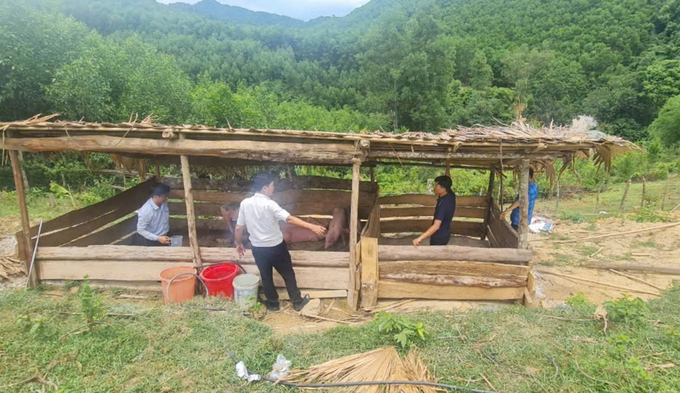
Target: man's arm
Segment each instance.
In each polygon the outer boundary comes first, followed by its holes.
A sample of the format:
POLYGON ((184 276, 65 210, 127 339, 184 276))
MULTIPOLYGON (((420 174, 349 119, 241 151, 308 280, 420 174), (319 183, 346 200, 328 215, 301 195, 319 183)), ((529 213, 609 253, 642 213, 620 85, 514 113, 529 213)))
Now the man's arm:
POLYGON ((289 214, 285 221, 289 224, 308 229, 320 236, 324 236, 326 232, 326 228, 322 226, 309 223, 289 214))
POLYGON ((521 205, 520 204, 519 200, 515 200, 515 202, 513 202, 513 204, 500 214, 500 219, 503 220, 504 220, 507 213, 510 212, 516 208, 517 208, 521 205))
POLYGON ((239 257, 243 257, 244 254, 245 256, 245 248, 242 242, 243 232, 244 232, 243 228, 245 228, 241 225, 236 225, 235 230, 235 240, 237 251, 239 257))
POLYGON ((413 240, 413 245, 417 248, 422 241, 422 240, 426 239, 433 235, 434 233, 440 229, 442 222, 441 220, 434 220, 433 224, 420 236, 417 238, 413 240))

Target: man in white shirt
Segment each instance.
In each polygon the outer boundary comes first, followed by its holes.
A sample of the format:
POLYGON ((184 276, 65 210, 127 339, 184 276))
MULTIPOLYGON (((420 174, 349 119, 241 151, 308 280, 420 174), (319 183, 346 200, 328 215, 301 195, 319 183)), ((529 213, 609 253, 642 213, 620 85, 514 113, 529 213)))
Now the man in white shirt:
POLYGON ((167 202, 170 191, 170 186, 161 183, 155 186, 152 195, 142 207, 138 210, 137 234, 138 234, 136 243, 139 245, 150 246, 162 246, 170 244, 170 237, 167 235, 169 231, 169 213, 167 202))
POLYGON ((253 179, 253 196, 242 201, 240 206, 235 233, 235 240, 240 257, 246 253, 242 241, 244 226, 247 228, 254 258, 260 272, 264 294, 266 298, 265 305, 269 311, 279 311, 278 295, 273 282, 273 267, 283 278, 290 298, 296 311, 301 310, 309 301, 309 295, 302 297, 296 281, 290 254, 277 221, 282 221, 300 227, 310 229, 320 236, 324 236, 326 229, 322 226, 311 224, 291 215, 270 198, 274 192, 276 176, 270 173, 262 172, 253 179))

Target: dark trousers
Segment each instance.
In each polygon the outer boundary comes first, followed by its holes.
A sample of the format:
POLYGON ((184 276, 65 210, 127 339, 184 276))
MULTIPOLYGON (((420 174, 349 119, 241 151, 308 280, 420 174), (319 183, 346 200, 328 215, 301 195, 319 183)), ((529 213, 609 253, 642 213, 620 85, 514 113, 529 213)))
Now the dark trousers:
POLYGON ((450 239, 450 233, 448 236, 444 235, 440 235, 438 236, 436 232, 434 235, 430 237, 430 245, 433 246, 443 245, 447 245, 450 239))
POLYGON ((273 267, 281 275, 286 285, 287 291, 291 300, 295 305, 301 304, 302 300, 301 294, 297 284, 294 271, 292 265, 291 256, 284 241, 278 245, 273 247, 252 247, 252 252, 262 280, 263 290, 267 301, 271 306, 275 306, 279 304, 279 298, 273 282, 273 267))
MULTIPOLYGON (((154 247, 157 246, 168 246, 157 241, 153 241, 145 238, 138 233, 136 233, 133 237, 133 245, 140 246, 154 247)), ((169 236, 171 235, 166 235, 169 236)))

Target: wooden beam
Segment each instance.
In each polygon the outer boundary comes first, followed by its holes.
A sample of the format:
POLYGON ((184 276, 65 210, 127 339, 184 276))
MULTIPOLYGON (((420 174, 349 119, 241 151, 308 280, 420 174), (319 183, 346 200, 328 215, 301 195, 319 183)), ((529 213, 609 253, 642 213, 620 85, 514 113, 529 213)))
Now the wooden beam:
MULTIPOLYGON (((19 206, 22 229, 22 242, 25 267, 27 274, 30 270, 30 266, 33 254, 30 230, 30 222, 26 203, 26 199, 24 185, 20 160, 17 151, 11 149, 9 153, 17 196, 17 201, 19 206)), ((38 284, 38 265, 34 266, 31 276, 28 279, 29 286, 32 288, 38 284)))
POLYGON ((186 208, 187 224, 189 241, 193 256, 193 262, 195 267, 201 267, 202 265, 201 255, 199 250, 196 226, 196 218, 194 210, 194 205, 191 181, 191 177, 188 157, 185 155, 180 156, 183 179, 184 189, 186 208))
POLYGON ((524 287, 488 288, 448 285, 437 285, 403 282, 385 279, 379 281, 378 298, 395 298, 402 299, 407 298, 426 299, 449 300, 509 300, 522 299, 524 292, 524 287))
MULTIPOLYGON (((302 190, 306 189, 329 190, 340 190, 351 191, 351 180, 345 179, 339 179, 320 176, 295 176, 295 180, 293 183, 290 178, 280 179, 275 182, 276 193, 287 191, 293 189, 302 190)), ((194 190, 204 190, 247 193, 251 192, 252 180, 238 180, 208 179, 192 179, 192 186, 194 190)), ((182 178, 165 177, 161 179, 163 183, 167 184, 173 189, 183 190, 182 178)), ((374 193, 378 186, 374 183, 362 181, 360 187, 360 192, 374 193)))
POLYGON ((453 246, 422 247, 416 248, 410 246, 393 246, 379 245, 379 259, 381 262, 392 261, 413 261, 418 260, 441 261, 459 261, 490 262, 520 265, 525 265, 532 259, 532 252, 528 250, 518 249, 502 249, 453 246))
POLYGON ((529 266, 511 265, 507 264, 483 262, 455 261, 430 261, 421 260, 417 261, 408 261, 380 262, 379 266, 380 274, 418 274, 471 276, 516 279, 526 280, 529 272, 529 266))
MULTIPOLYGON (((419 194, 406 194, 396 196, 380 197, 380 204, 383 205, 393 204, 402 205, 402 204, 411 205, 436 206, 437 201, 437 197, 433 195, 419 194)), ((456 198, 456 206, 458 207, 462 206, 475 207, 486 207, 487 199, 485 196, 465 196, 456 198)))
POLYGON ((528 226, 529 224, 528 219, 529 197, 528 193, 529 187, 529 159, 523 159, 520 163, 520 188, 519 192, 520 210, 520 218, 518 232, 519 243, 518 244, 518 248, 524 249, 528 249, 529 243, 529 230, 528 226))
POLYGON ((521 287, 523 288, 527 286, 527 281, 526 277, 520 278, 515 277, 507 278, 468 276, 437 274, 432 275, 415 273, 386 273, 380 272, 380 280, 392 280, 402 282, 425 284, 440 286, 451 286, 449 285, 461 286, 486 288, 511 287, 521 287))
MULTIPOLYGON (((432 225, 432 219, 389 219, 387 220, 381 220, 380 228, 382 233, 394 233, 417 232, 424 232, 432 225)), ((474 237, 480 237, 483 232, 483 223, 481 222, 464 221, 454 220, 451 224, 451 233, 457 235, 462 235, 474 237)))
MULTIPOLYGON (((138 260, 147 261, 162 261, 191 263, 193 259, 192 250, 188 247, 157 247, 97 245, 86 247, 39 247, 38 260, 92 261, 106 260, 113 261, 134 261, 138 260)), ((348 266, 347 252, 305 251, 290 250, 291 258, 294 266, 338 267, 346 270, 348 266)), ((202 261, 206 263, 215 263, 227 261, 237 261, 241 265, 256 264, 250 251, 239 261, 235 248, 217 247, 205 247, 200 249, 202 261)))
POLYGON ((279 162, 301 164, 351 164, 354 151, 354 144, 329 142, 305 143, 275 142, 240 140, 202 140, 188 139, 170 140, 128 137, 123 139, 119 136, 97 135, 71 135, 73 136, 30 138, 6 138, 0 144, 6 149, 34 152, 59 151, 83 151, 90 152, 165 155, 186 155, 207 156, 270 162, 279 162))
POLYGON ((361 242, 361 308, 370 308, 377 305, 378 293, 379 268, 378 261, 378 238, 362 237, 361 242))
MULTIPOLYGON (((86 236, 82 237, 65 244, 66 247, 81 247, 93 245, 101 245, 110 244, 136 231, 137 216, 136 214, 124 220, 86 236)), ((43 250, 42 246, 40 249, 43 250)))
POLYGON ((534 153, 508 153, 504 152, 502 156, 497 153, 485 153, 455 152, 415 152, 411 151, 379 150, 374 147, 367 155, 367 159, 371 160, 389 158, 395 158, 417 160, 449 160, 453 161, 457 160, 472 161, 485 161, 498 162, 501 158, 504 160, 518 160, 530 158, 537 160, 552 160, 556 157, 554 155, 546 154, 542 152, 538 154, 534 153))
POLYGON ((358 217, 359 197, 359 189, 361 162, 361 159, 354 159, 353 162, 351 199, 350 208, 350 222, 349 268, 348 295, 347 301, 349 308, 353 310, 357 310, 359 297, 358 289, 356 279, 356 275, 358 271, 357 250, 358 233, 357 232, 358 217))
MULTIPOLYGON (((397 208, 388 207, 381 209, 381 218, 406 217, 433 217, 434 213, 434 207, 395 207, 397 208)), ((462 206, 456 206, 455 214, 454 217, 475 218, 481 219, 485 217, 486 209, 478 207, 462 206)))

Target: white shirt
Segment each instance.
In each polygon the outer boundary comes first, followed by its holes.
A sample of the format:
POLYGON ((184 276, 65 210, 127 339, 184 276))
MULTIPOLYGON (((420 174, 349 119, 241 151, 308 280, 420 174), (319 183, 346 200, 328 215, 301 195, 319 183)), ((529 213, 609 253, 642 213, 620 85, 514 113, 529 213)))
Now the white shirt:
POLYGON ((151 198, 139 209, 138 213, 137 232, 146 239, 153 241, 157 241, 159 236, 166 235, 169 230, 169 212, 167 203, 164 203, 160 206, 156 205, 151 198))
POLYGON ((252 197, 244 199, 241 203, 237 221, 237 225, 246 227, 248 231, 251 244, 256 247, 273 247, 278 245, 283 242, 283 235, 277 221, 286 221, 290 214, 269 197, 260 193, 255 193, 252 197))

